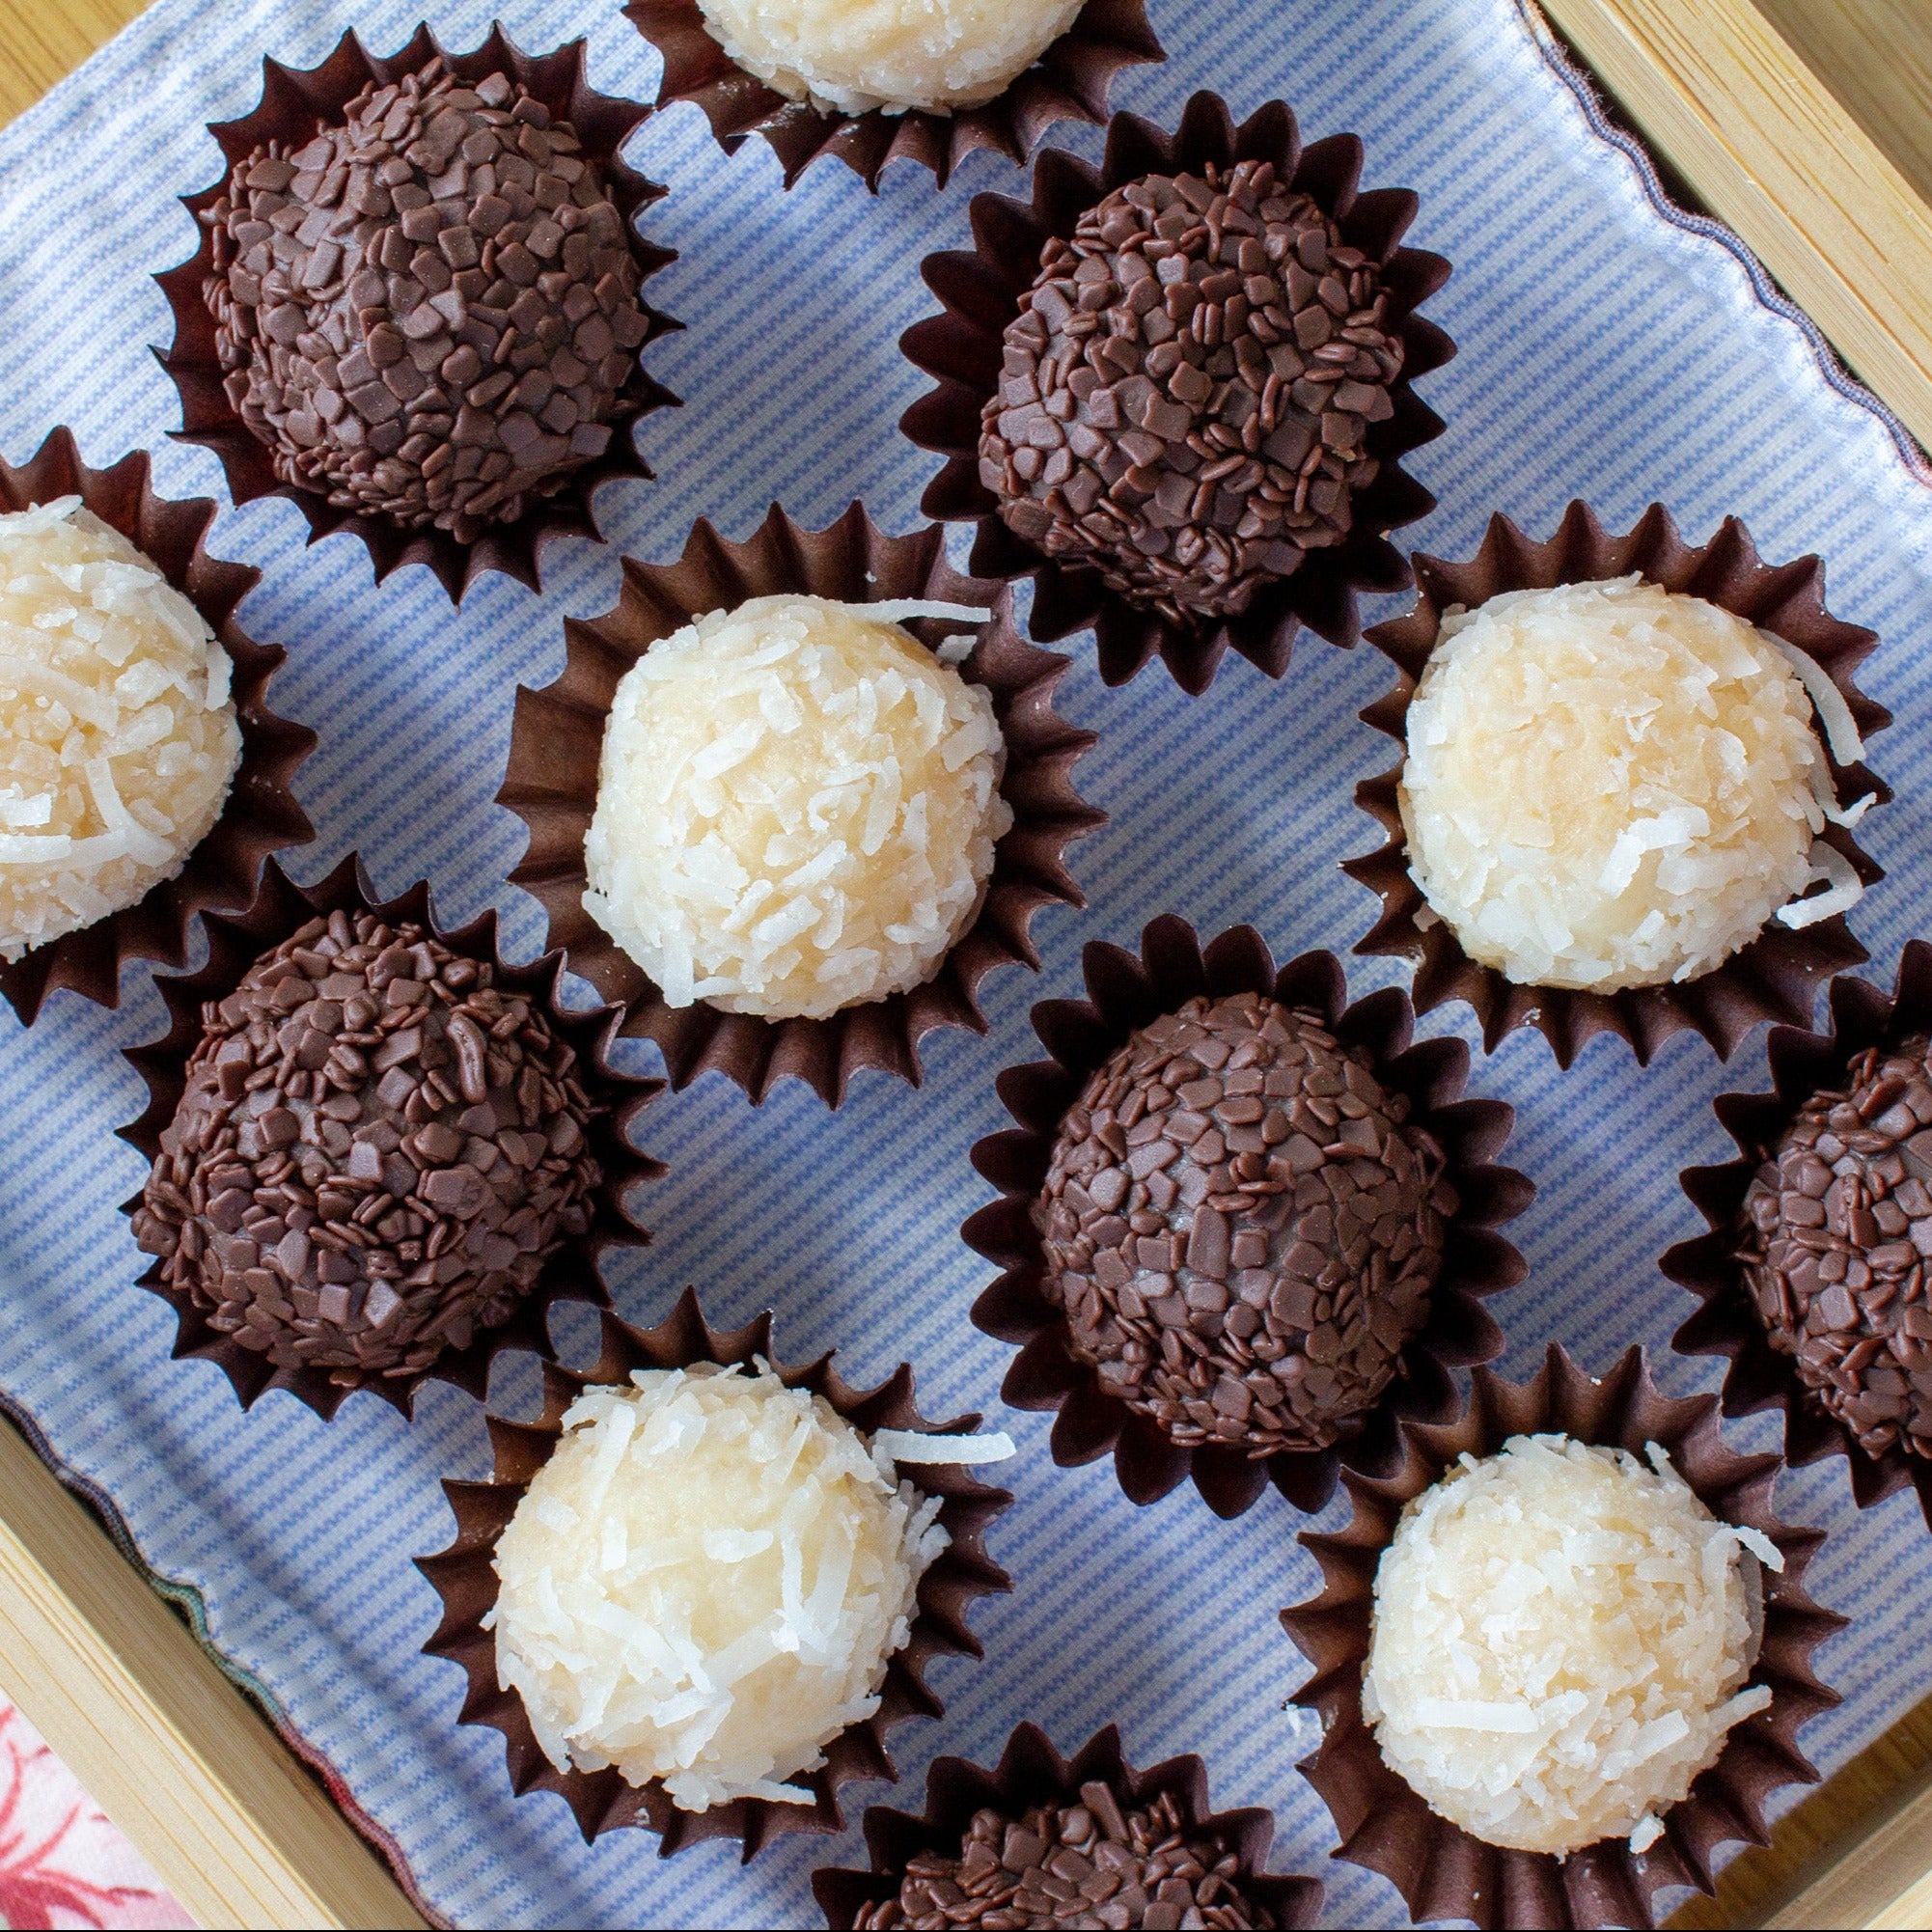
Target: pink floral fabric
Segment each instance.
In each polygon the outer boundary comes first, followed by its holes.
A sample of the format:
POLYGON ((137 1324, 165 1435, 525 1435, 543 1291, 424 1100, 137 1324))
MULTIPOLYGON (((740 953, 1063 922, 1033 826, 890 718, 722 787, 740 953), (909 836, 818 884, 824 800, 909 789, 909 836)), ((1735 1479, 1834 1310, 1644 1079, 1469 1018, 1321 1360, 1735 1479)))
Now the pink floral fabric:
POLYGON ((161 1887, 146 1863, 12 1703, 0 1697, 0 1926, 14 1932, 62 1932, 69 1928, 186 1928, 195 1923, 161 1887))

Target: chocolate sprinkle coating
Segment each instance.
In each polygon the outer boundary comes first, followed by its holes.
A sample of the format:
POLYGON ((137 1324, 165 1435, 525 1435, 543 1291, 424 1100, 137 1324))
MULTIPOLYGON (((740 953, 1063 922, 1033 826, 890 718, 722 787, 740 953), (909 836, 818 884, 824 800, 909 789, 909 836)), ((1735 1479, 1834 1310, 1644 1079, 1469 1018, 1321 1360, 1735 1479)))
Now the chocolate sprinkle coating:
POLYGON ((1092 1780, 1080 1787, 1078 1804, 1035 1806, 1015 1819, 983 1808, 972 1819, 956 1858, 926 1850, 910 1858, 897 1898, 865 1905, 852 1920, 859 1932, 942 1932, 949 1926, 978 1926, 992 1932, 1068 1926, 1145 1927, 1173 1932, 1185 1925, 1247 1932, 1247 1928, 1273 1928, 1277 1921, 1266 1906, 1241 1891, 1241 1855, 1218 1835, 1193 1830, 1172 1792, 1159 1792, 1145 1808, 1124 1809, 1108 1782, 1092 1780))
POLYGON ((468 543, 492 524, 513 522, 609 445, 611 417, 650 326, 637 296, 642 275, 623 222, 569 124, 501 72, 468 87, 448 74, 439 56, 395 83, 367 86, 348 105, 344 125, 323 128, 292 153, 273 139, 235 166, 226 192, 200 217, 210 231, 214 271, 203 284, 231 403, 270 452, 276 476, 355 512, 380 512, 408 527, 437 526, 468 543))
POLYGON ((1107 587, 1175 621, 1243 614, 1262 582, 1292 575, 1309 550, 1340 545, 1352 528, 1352 492, 1372 483, 1380 467, 1365 447, 1368 425, 1390 419, 1405 348, 1389 327, 1379 271, 1307 194, 1288 189, 1270 161, 1246 159, 1225 172, 1210 161, 1200 175, 1150 175, 1118 188, 1082 214, 1070 240, 1052 236, 1042 249, 1040 274, 1004 335, 1003 375, 983 410, 979 471, 1009 530, 1052 557, 1095 566, 1107 587))
POLYGON ((208 1311, 208 1325, 284 1368, 311 1367, 345 1389, 381 1377, 410 1377, 509 1319, 561 1245, 589 1231, 601 1173, 586 1142, 593 1110, 575 1073, 576 1056, 527 996, 498 990, 492 964, 456 953, 419 926, 339 910, 310 922, 255 964, 229 997, 204 1008, 204 1034, 133 1220, 140 1248, 160 1259, 166 1285, 208 1311))
POLYGON ((1808 1097, 1753 1181, 1741 1208, 1739 1258, 1745 1282, 1775 1351, 1792 1358, 1800 1381, 1874 1458, 1893 1448, 1932 1458, 1932 1287, 1928 1287, 1927 1257, 1932 1255, 1932 1044, 1921 1035, 1890 1050, 1870 1046, 1851 1060, 1842 1087, 1808 1097))
POLYGON ((1355 1432, 1397 1371, 1403 1347, 1424 1327, 1457 1196, 1445 1178, 1447 1157, 1431 1133, 1409 1122, 1409 1097, 1384 1090, 1364 1048, 1341 1046, 1318 1014, 1250 992, 1192 1000, 1139 1031, 1090 1077, 1065 1118, 1034 1216, 1045 1258, 1042 1293, 1065 1313, 1074 1357, 1095 1366, 1103 1391, 1147 1416, 1179 1447, 1228 1446, 1254 1458, 1325 1449, 1355 1432))

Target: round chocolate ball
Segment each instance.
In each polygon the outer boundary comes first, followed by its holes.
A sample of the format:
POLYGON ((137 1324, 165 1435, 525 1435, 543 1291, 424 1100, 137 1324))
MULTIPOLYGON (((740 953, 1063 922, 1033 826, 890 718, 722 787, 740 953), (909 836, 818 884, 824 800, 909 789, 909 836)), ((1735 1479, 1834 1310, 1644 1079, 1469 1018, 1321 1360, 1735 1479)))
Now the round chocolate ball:
POLYGON ((314 1369, 343 1387, 419 1372, 508 1319, 561 1245, 587 1232, 601 1173, 586 1140, 594 1111, 575 1074, 575 1055, 527 996, 498 989, 491 963, 457 954, 417 925, 337 912, 309 924, 252 966, 229 997, 208 1007, 179 1102, 133 1219, 139 1246, 160 1258, 167 1283, 205 1311, 210 1327, 286 1369, 314 1369))
POLYGON ((1047 242, 1038 278, 1006 333, 1003 375, 984 411, 980 473, 1011 531, 1051 557, 1096 569, 1110 589, 1180 623, 1244 613, 1261 585, 1293 574, 1309 550, 1340 544, 1351 531, 1353 495, 1380 467, 1366 446, 1370 425, 1389 418, 1404 345, 1385 325, 1387 300, 1375 262, 1346 244, 1313 200, 1282 184, 1271 162, 1243 161, 1226 173, 1146 177, 1117 190, 1082 216, 1071 239, 1047 242))
POLYGON ((1408 1096, 1384 1090, 1364 1051, 1340 1045, 1316 1014, 1246 992, 1214 1001, 1199 997, 1137 1034, 1093 1074, 1064 1121, 1035 1215, 1044 1242, 1046 1297, 1064 1311, 1073 1354, 1096 1368, 1101 1388, 1150 1418, 1179 1446, 1228 1445, 1254 1457, 1324 1449, 1355 1433, 1398 1368, 1401 1349, 1424 1325, 1456 1197, 1445 1178, 1446 1157, 1431 1133, 1410 1121, 1408 1096))
POLYGON ((1742 1208, 1740 1256, 1746 1283, 1773 1348, 1793 1358, 1796 1374, 1814 1398, 1872 1456, 1893 1448, 1932 1457, 1932 1295, 1926 1277, 1932 1250, 1932 1064, 1924 1036, 1890 1048, 1869 1048, 1850 1062, 1843 1088, 1808 1097, 1753 1181, 1742 1208))
POLYGON ((649 329, 626 227, 571 127, 504 74, 466 86, 434 60, 399 82, 365 88, 345 115, 290 153, 276 140, 235 164, 222 195, 201 217, 211 231, 215 271, 204 284, 231 403, 270 453, 277 477, 352 511, 379 513, 409 527, 435 525, 468 543, 493 524, 513 521, 608 446, 612 416, 649 329))

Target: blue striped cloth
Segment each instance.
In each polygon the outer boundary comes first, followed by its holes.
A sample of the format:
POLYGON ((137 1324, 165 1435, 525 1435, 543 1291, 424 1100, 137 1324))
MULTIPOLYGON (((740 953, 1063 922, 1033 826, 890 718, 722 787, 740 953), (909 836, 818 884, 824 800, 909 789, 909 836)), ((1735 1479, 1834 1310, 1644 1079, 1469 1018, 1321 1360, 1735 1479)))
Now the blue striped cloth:
MULTIPOLYGON (((1170 62, 1124 77, 1121 103, 1169 122, 1196 86, 1219 88, 1240 113, 1283 95, 1311 136, 1353 128, 1367 144, 1366 180, 1421 192, 1416 239, 1458 265, 1432 310, 1462 349, 1421 391, 1451 428, 1410 463, 1443 506, 1412 538, 1438 554, 1467 554, 1494 509, 1546 531, 1577 492, 1616 523, 1661 496, 1696 538, 1739 512, 1771 557, 1825 552, 1834 609, 1886 637, 1865 681, 1900 716, 1875 756, 1902 794, 1867 830, 1890 878, 1855 918, 1887 979, 1932 884, 1927 791, 1932 494, 1886 419, 1847 384, 1734 243, 1675 217, 1510 0, 1152 0, 1170 62)), ((144 1265, 116 1208, 141 1182, 139 1159, 112 1135, 145 1098, 119 1051, 160 1031, 160 1002, 138 973, 118 1014, 58 996, 31 1034, 0 1013, 0 1386, 74 1474, 111 1496, 149 1565, 205 1601, 207 1635, 398 1845, 425 1897, 460 1924, 783 1925, 812 1922, 811 1868, 864 1858, 859 1839, 786 1842, 745 1870, 711 1844, 661 1865, 641 1833, 584 1847, 560 1801, 510 1796, 497 1733, 455 1728, 461 1672, 419 1654, 438 1605, 408 1560, 450 1538, 438 1477, 481 1476, 488 1463, 480 1409, 432 1384, 413 1424, 360 1397, 331 1426, 281 1394, 244 1418, 217 1369, 167 1361, 173 1317, 129 1285, 144 1265)), ((968 194, 1021 179, 982 154, 948 193, 901 167, 875 200, 841 166, 819 165, 787 196, 761 143, 728 160, 691 106, 648 123, 630 153, 672 191, 647 227, 680 255, 650 294, 690 326, 652 350, 652 370, 686 400, 641 430, 658 483, 619 485, 602 505, 614 544, 553 550, 545 595, 486 578, 458 615, 421 569, 373 589, 364 549, 345 538, 305 552, 301 517, 282 501, 222 514, 213 547, 266 570, 242 621, 291 650, 276 702, 322 734, 298 788, 321 834, 294 867, 311 879, 358 847, 385 893, 428 875, 450 919, 501 905, 513 950, 538 944, 534 904, 505 885, 523 829, 494 803, 517 682, 546 683, 563 663, 561 620, 614 601, 620 550, 669 558, 700 513, 746 535, 774 497, 817 523, 861 494, 889 528, 910 528, 931 465, 893 427, 924 386, 896 341, 928 307, 916 263, 964 237, 968 194)), ((991 1038, 943 1037, 923 1091, 869 1076, 836 1117, 796 1088, 756 1112, 717 1078, 650 1110, 644 1133, 671 1174, 647 1200, 657 1243, 615 1271, 621 1311, 654 1319, 688 1282, 726 1321, 772 1305, 793 1358, 837 1345, 852 1377, 915 1363, 927 1412, 994 1411, 1008 1355, 966 1321, 987 1271, 954 1230, 987 1196, 965 1153, 1002 1119, 992 1075, 1033 1053, 1029 1003, 1077 989, 1078 947, 1173 908, 1210 929, 1252 919, 1283 952, 1352 942, 1371 906, 1335 863, 1375 842, 1350 792, 1388 754, 1354 713, 1389 682, 1384 661, 1310 642, 1280 685, 1231 662, 1207 699, 1187 701, 1157 667, 1123 693, 1103 691, 1082 644, 1063 707, 1102 736, 1081 778, 1113 823, 1075 852, 1092 909, 1043 917, 1044 973, 994 980, 991 1038)), ((1136 1760, 1202 1751, 1220 1802, 1276 1808, 1278 1864, 1327 1876, 1329 1924, 1403 1923, 1394 1889, 1328 1857, 1332 1826, 1292 1766, 1313 1738, 1283 1701, 1302 1672, 1274 1615, 1318 1587, 1280 1497, 1223 1526, 1186 1490, 1146 1510, 1127 1504, 1109 1466, 1054 1468, 1043 1417, 996 1414, 1021 1444, 994 1550, 1019 1587, 977 1615, 988 1660, 936 1668, 946 1719, 900 1732, 903 1783, 855 1794, 913 1804, 940 1749, 990 1760, 1016 1720, 1035 1718, 1067 1749, 1116 1719, 1136 1760)), ((152 273, 192 251, 192 225, 173 198, 209 182, 219 162, 206 126, 256 103, 262 54, 313 66, 352 17, 376 48, 400 45, 419 16, 404 0, 166 0, 0 138, 0 449, 16 461, 66 422, 97 464, 148 446, 164 491, 223 495, 213 458, 165 442, 178 402, 147 350, 169 327, 152 273)), ((1675 1187, 1678 1167, 1725 1155, 1711 1098, 1763 1077, 1755 1040, 1727 1073, 1689 1035, 1642 1073, 1619 1044, 1597 1040, 1566 1078, 1532 1033, 1478 1063, 1476 1086, 1521 1110, 1509 1156, 1541 1189, 1515 1233, 1534 1271, 1500 1307, 1518 1372, 1559 1337, 1598 1368, 1640 1339, 1673 1392, 1715 1389, 1718 1366, 1668 1352, 1688 1301, 1657 1275, 1655 1256, 1699 1225, 1675 1187)), ((1932 1686, 1921 1625, 1932 1546, 1909 1497, 1858 1516, 1835 1463, 1786 1479, 1783 1513, 1832 1530, 1814 1589, 1857 1619, 1821 1658, 1845 1702, 1806 1733, 1821 1765, 1839 1765, 1932 1686)), ((590 31, 594 84, 648 97, 659 62, 611 5, 513 0, 497 11, 530 48, 590 31)), ((455 45, 480 41, 493 10, 465 0, 435 19, 455 45)), ((528 1363, 499 1368, 499 1402, 533 1400, 528 1363)), ((1395 965, 1354 963, 1357 989, 1400 980, 1395 965)), ((1739 1446, 1776 1439, 1762 1418, 1729 1432, 1739 1446)))

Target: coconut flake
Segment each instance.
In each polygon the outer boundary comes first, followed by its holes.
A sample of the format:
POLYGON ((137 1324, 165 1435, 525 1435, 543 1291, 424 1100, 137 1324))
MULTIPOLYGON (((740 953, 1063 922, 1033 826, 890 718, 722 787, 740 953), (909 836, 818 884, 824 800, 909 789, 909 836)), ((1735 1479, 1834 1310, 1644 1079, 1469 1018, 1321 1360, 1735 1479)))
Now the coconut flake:
POLYGON ((1812 850, 1809 883, 1825 882, 1829 890, 1813 897, 1800 898, 1782 907, 1776 915, 1780 923, 1793 929, 1803 929, 1852 909, 1863 897, 1865 887, 1849 859, 1822 841, 1812 850))
POLYGON ((1017 1452, 1011 1439, 1005 1433, 948 1435, 888 1429, 873 1432, 872 1445, 897 1464, 946 1464, 973 1466, 994 1463, 1011 1458, 1017 1452))
POLYGON ((1784 658, 1808 694, 1833 758, 1840 767, 1862 762, 1866 751, 1846 699, 1826 669, 1806 651, 1774 633, 1759 629, 1756 635, 1784 658))

